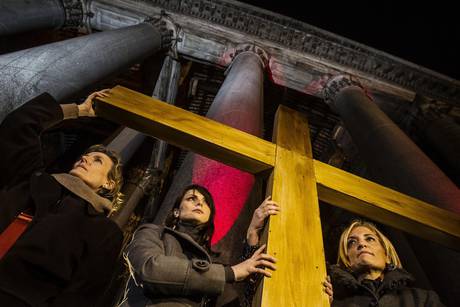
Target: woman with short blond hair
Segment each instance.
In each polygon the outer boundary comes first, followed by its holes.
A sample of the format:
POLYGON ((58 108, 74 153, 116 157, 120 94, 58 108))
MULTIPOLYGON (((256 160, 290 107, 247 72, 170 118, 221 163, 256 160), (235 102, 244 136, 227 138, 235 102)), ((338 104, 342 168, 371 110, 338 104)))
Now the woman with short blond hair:
POLYGON ((390 307, 432 307, 443 306, 435 292, 412 287, 415 280, 408 272, 404 270, 395 248, 388 238, 373 224, 365 221, 355 220, 342 232, 339 244, 337 265, 330 267, 330 279, 332 283, 326 282, 326 291, 332 299, 332 306, 339 307, 373 306, 390 307))

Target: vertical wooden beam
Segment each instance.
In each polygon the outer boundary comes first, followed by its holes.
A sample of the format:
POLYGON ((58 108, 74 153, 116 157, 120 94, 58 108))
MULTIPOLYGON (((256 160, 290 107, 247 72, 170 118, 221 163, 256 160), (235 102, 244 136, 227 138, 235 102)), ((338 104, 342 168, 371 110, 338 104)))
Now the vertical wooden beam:
POLYGON ((266 278, 264 281, 261 306, 265 307, 296 306, 329 306, 328 298, 323 289, 322 283, 325 279, 326 275, 325 261, 318 200, 307 118, 299 113, 281 105, 276 114, 275 126, 273 138, 277 145, 274 171, 271 184, 272 188, 272 198, 280 203, 282 211, 278 216, 272 218, 269 225, 268 252, 278 259, 277 270, 271 279, 266 278))

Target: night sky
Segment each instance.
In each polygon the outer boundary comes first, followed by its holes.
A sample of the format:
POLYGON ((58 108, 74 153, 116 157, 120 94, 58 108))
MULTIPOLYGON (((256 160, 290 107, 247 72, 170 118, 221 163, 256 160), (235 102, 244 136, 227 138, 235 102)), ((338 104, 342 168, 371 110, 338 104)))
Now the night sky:
POLYGON ((301 0, 297 1, 287 0, 275 1, 249 0, 247 1, 240 1, 294 18, 323 29, 394 55, 438 72, 460 80, 460 17, 455 7, 455 1, 431 1, 425 4, 418 3, 408 8, 405 0, 397 1, 326 1, 318 2, 301 0))

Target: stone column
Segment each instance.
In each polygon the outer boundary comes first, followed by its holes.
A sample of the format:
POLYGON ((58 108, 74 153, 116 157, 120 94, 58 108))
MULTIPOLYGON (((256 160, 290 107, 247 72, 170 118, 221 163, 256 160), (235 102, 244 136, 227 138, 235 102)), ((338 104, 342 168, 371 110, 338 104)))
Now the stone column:
POLYGON ((73 95, 122 70, 162 49, 169 47, 171 40, 171 32, 166 29, 166 23, 158 22, 154 24, 144 23, 111 31, 105 31, 7 54, 0 55, 0 123, 5 115, 35 96, 43 92, 48 92, 59 101, 63 101, 73 95))
POLYGON ((450 170, 451 177, 459 186, 460 182, 460 161, 459 157, 460 149, 460 126, 452 117, 445 116, 432 121, 425 126, 422 134, 426 137, 426 141, 428 145, 432 146, 439 155, 439 157, 445 161, 450 170))
POLYGON ((324 90, 324 98, 331 107, 338 112, 346 128, 350 133, 354 142, 358 148, 361 155, 366 162, 372 177, 386 186, 453 212, 460 213, 460 191, 455 185, 410 139, 371 99, 365 92, 360 84, 340 76, 330 80, 324 90))
POLYGON ((65 25, 74 26, 78 26, 82 24, 83 18, 83 13, 82 2, 79 0, 2 0, 0 3, 0 35, 3 36, 33 30, 37 30, 59 28, 65 25))
MULTIPOLYGON (((167 195, 160 211, 155 220, 157 222, 162 222, 170 211, 176 197, 185 186, 194 183, 200 184, 208 188, 213 196, 216 205, 215 230, 212 243, 216 244, 228 233, 239 216, 246 203, 254 183, 254 176, 250 174, 198 155, 189 154, 185 159, 167 195)), ((239 51, 227 71, 227 75, 223 84, 219 90, 206 116, 209 118, 257 136, 262 136, 263 114, 263 94, 264 72, 267 57, 263 50, 249 45, 239 47, 239 51)), ((225 244, 226 249, 231 248, 231 244, 225 244)))
MULTIPOLYGON (((161 179, 165 168, 164 162, 166 154, 166 143, 160 140, 156 140, 156 146, 154 146, 149 164, 144 170, 137 170, 137 176, 127 181, 122 190, 126 196, 126 200, 123 207, 116 213, 111 218, 122 228, 126 225, 139 202, 146 194, 150 193, 150 197, 145 210, 147 216, 151 216, 156 212, 155 203, 160 192, 161 179)), ((163 101, 174 104, 177 92, 181 67, 180 63, 168 55, 164 61, 161 71, 155 86, 153 96, 163 101)), ((130 143, 135 143, 137 148, 144 139, 144 135, 130 128, 125 128, 120 134, 120 136, 125 135, 129 136, 129 144, 126 142, 122 142, 123 137, 117 137, 109 146, 112 150, 120 147, 124 150, 119 150, 122 154, 127 151, 134 152, 130 143), (116 146, 118 143, 123 143, 122 146, 116 146)))
MULTIPOLYGON (((452 181, 416 146, 404 132, 381 111, 359 83, 342 76, 337 76, 328 81, 323 91, 324 99, 332 108, 338 112, 346 128, 350 133, 372 176, 377 182, 406 194, 425 201, 434 205, 460 214, 460 191, 452 181)), ((460 254, 433 242, 425 241, 418 238, 409 238, 412 247, 431 283, 445 304, 454 306, 456 302, 460 301, 460 281, 457 273, 460 269, 460 254)))

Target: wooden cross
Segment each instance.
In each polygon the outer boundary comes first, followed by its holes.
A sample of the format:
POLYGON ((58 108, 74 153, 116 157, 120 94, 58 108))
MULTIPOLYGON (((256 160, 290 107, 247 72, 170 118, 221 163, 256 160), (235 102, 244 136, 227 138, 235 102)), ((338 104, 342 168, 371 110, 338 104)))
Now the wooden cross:
POLYGON ((318 199, 371 219, 426 239, 438 242, 456 250, 460 249, 460 216, 328 165, 313 159, 307 119, 304 115, 281 105, 277 111, 272 143, 268 141, 125 88, 118 85, 110 91, 107 97, 99 98, 96 108, 97 114, 172 144, 254 174, 271 172, 269 188, 273 199, 282 206, 282 213, 271 219, 268 231, 268 252, 278 258, 277 270, 270 279, 264 281, 260 304, 265 307, 298 306, 329 306, 327 295, 323 291, 322 283, 326 276, 326 270, 318 199))

